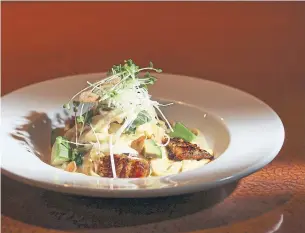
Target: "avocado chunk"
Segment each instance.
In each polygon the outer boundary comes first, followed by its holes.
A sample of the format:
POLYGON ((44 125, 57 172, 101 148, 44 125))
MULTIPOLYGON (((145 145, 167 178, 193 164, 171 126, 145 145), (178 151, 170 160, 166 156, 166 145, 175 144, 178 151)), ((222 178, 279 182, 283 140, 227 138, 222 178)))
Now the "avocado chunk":
POLYGON ((51 165, 56 166, 63 164, 65 162, 70 161, 71 149, 69 143, 63 140, 64 138, 60 136, 58 137, 57 137, 54 144, 52 148, 51 161, 51 165))
POLYGON ((162 156, 161 148, 156 144, 154 140, 150 139, 146 139, 144 143, 144 148, 143 153, 146 158, 161 158, 162 156))
POLYGON ((189 142, 193 141, 196 137, 197 136, 193 133, 185 126, 182 123, 178 122, 174 125, 173 129, 174 131, 170 133, 170 137, 173 138, 180 138, 188 142, 189 142))
POLYGON ((52 130, 51 133, 51 144, 52 146, 55 142, 57 137, 60 136, 64 135, 64 128, 56 128, 52 130))

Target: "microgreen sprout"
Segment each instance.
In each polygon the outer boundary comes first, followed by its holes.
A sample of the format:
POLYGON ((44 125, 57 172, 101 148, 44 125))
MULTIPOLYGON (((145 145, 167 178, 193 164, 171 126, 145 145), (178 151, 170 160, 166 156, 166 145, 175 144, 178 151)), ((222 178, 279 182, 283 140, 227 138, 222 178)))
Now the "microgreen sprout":
MULTIPOLYGON (((116 143, 123 132, 124 133, 134 133, 137 127, 140 125, 148 122, 157 123, 159 119, 157 113, 158 111, 172 132, 173 130, 170 124, 160 109, 161 106, 167 106, 171 104, 163 105, 153 100, 152 101, 147 89, 148 85, 152 85, 157 81, 156 77, 152 75, 152 72, 161 73, 162 70, 154 67, 154 65, 151 61, 147 67, 141 68, 134 63, 131 59, 124 61, 124 64, 114 65, 107 73, 108 77, 93 83, 87 82, 88 86, 74 95, 68 103, 63 106, 65 109, 70 110, 71 106, 75 116, 75 122, 76 138, 75 142, 69 142, 76 145, 87 145, 78 142, 78 123, 82 125, 79 136, 80 138, 84 129, 85 125, 89 125, 96 138, 100 152, 101 146, 97 134, 91 123, 91 119, 100 107, 110 110, 115 110, 119 112, 126 113, 124 122, 114 135, 109 135, 110 145, 110 153, 113 170, 113 177, 115 177, 114 158, 112 152, 112 142, 116 143), (85 96, 92 101, 93 105, 90 110, 83 114, 83 109, 86 101, 82 101, 82 96, 85 96), (78 109, 81 104, 80 116, 79 114, 77 117, 78 109), (78 100, 75 99, 80 96, 78 100)), ((167 144, 170 138, 166 135, 168 140, 163 146, 167 144)))
POLYGON ((70 110, 71 108, 70 104, 68 103, 69 104, 64 104, 63 107, 65 109, 70 110))
POLYGON ((89 124, 93 132, 95 137, 96 137, 96 139, 99 149, 98 153, 101 153, 101 145, 99 141, 99 139, 96 133, 94 128, 91 123, 89 124))

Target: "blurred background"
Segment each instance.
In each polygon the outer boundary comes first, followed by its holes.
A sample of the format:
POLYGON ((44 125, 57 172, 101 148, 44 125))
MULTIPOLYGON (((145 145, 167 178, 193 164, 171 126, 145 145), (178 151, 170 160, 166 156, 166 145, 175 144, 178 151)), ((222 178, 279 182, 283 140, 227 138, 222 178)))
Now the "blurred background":
MULTIPOLYGON (((271 223, 270 219, 278 219, 279 214, 285 213, 285 220, 280 232, 300 232, 304 227, 304 196, 305 184, 304 180, 305 128, 305 2, 142 2, 108 2, 2 2, 1 27, 2 25, 1 56, 2 74, 1 95, 33 83, 64 76, 83 73, 102 72, 130 57, 142 66, 152 62, 166 73, 182 74, 212 80, 236 87, 252 94, 266 102, 279 114, 285 126, 286 138, 284 146, 278 157, 263 170, 244 179, 233 196, 232 209, 228 208, 230 201, 225 202, 226 207, 212 210, 214 220, 201 221, 206 218, 201 215, 182 218, 181 222, 174 222, 172 228, 168 227, 167 222, 161 223, 155 232, 162 232, 166 229, 182 229, 185 233, 189 230, 196 230, 228 224, 241 219, 252 217, 251 221, 239 222, 236 227, 229 225, 224 230, 199 231, 203 232, 243 232, 247 229, 251 232, 263 232, 263 223, 271 223), (282 204, 281 194, 291 193, 295 197, 286 205, 282 204), (275 208, 276 212, 263 215, 270 208, 275 208)), ((32 209, 32 203, 20 198, 18 188, 28 196, 33 194, 39 205, 43 206, 39 192, 34 189, 6 180, 5 185, 8 190, 5 194, 7 203, 4 215, 22 219, 26 222, 31 222, 28 210, 32 209), (10 196, 20 204, 10 205, 16 201, 7 200, 10 196), (22 206, 28 202, 27 208, 22 206)), ((16 228, 25 230, 28 226, 3 216, 4 226, 8 232, 17 232, 16 228)), ((41 225, 49 227, 50 219, 46 219, 41 225)), ((216 93, 210 98, 218 98, 216 93)), ((197 198, 192 206, 197 206, 197 198)), ((188 209, 190 205, 182 207, 188 209)))
MULTIPOLYGON (((254 94, 256 90, 268 89, 271 93, 280 82, 283 89, 275 91, 279 94, 285 92, 285 83, 291 83, 305 75, 305 2, 280 2, 276 3, 258 2, 247 3, 237 2, 230 3, 210 2, 143 2, 139 3, 67 2, 25 2, 27 3, 7 2, 2 4, 2 95, 18 88, 35 82, 72 74, 104 71, 114 64, 130 57, 142 65, 152 61, 165 72, 183 74, 206 78, 246 89, 254 94)), ((294 88, 305 88, 297 84, 294 88)))

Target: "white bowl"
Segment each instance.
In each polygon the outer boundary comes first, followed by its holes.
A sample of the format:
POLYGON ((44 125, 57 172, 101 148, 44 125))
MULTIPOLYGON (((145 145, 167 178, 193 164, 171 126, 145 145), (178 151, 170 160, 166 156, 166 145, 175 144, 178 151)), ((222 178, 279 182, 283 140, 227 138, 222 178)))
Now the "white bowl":
POLYGON ((160 74, 157 83, 151 88, 152 98, 176 102, 176 104, 162 109, 170 120, 179 120, 191 127, 196 127, 203 131, 216 154, 217 159, 201 168, 171 176, 134 179, 114 179, 86 176, 82 174, 69 173, 53 167, 42 161, 50 155, 50 138, 51 128, 62 124, 59 119, 66 117, 61 107, 77 92, 85 86, 87 81, 92 82, 101 78, 105 74, 86 74, 52 80, 25 87, 2 97, 2 122, 1 127, 2 159, 1 167, 4 174, 25 183, 56 191, 87 196, 112 197, 149 197, 175 195, 204 190, 239 179, 252 173, 263 167, 273 160, 282 147, 284 139, 284 127, 278 115, 266 104, 254 97, 239 90, 213 82, 189 77, 166 74, 160 74))

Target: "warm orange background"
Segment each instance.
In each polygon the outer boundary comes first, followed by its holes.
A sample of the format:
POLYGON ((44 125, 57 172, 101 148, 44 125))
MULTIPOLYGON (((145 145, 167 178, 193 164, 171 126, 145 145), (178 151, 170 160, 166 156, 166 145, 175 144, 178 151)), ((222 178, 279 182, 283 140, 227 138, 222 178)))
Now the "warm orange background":
POLYGON ((247 89, 251 92, 256 91, 253 86, 272 89, 274 81, 279 82, 288 82, 305 74, 305 2, 285 3, 262 3, 258 2, 248 3, 210 3, 206 2, 186 3, 178 2, 172 3, 150 2, 135 3, 71 2, 63 2, 19 3, 7 2, 2 4, 2 95, 22 86, 35 82, 71 74, 103 71, 113 64, 127 58, 131 58, 143 65, 151 60, 166 72, 184 74, 203 77, 247 89), (239 79, 247 79, 247 84, 241 84, 239 79))
MULTIPOLYGON (((104 227, 103 222, 115 223, 132 219, 133 224, 140 226, 113 229, 122 232, 138 232, 144 228, 146 233, 161 232, 165 233, 181 231, 189 233, 245 233, 271 232, 271 227, 284 215, 284 220, 278 233, 296 233, 305 232, 304 216, 305 212, 304 198, 305 188, 305 145, 305 2, 282 2, 272 3, 260 2, 244 3, 236 2, 224 3, 216 2, 176 3, 147 2, 137 3, 67 2, 17 3, 2 3, 2 94, 32 83, 72 74, 104 71, 114 64, 130 57, 144 66, 151 60, 166 72, 202 77, 238 87, 259 97, 275 109, 283 121, 285 127, 286 139, 283 149, 275 160, 262 170, 242 180, 232 195, 210 209, 202 210, 201 204, 205 198, 190 198, 194 201, 183 201, 183 205, 176 205, 176 199, 165 201, 164 210, 158 202, 153 200, 136 207, 128 205, 119 208, 125 215, 115 215, 111 221, 107 211, 113 208, 113 203, 107 204, 104 199, 87 211, 86 201, 72 201, 66 196, 36 189, 6 178, 2 179, 3 187, 4 205, 1 217, 3 233, 16 232, 63 233, 76 229, 80 232, 88 233, 88 229, 78 230, 74 216, 82 216, 90 228, 97 228, 98 232, 107 231, 104 227), (175 220, 171 219, 172 211, 180 212, 181 218, 175 220), (64 217, 58 220, 52 216, 63 213, 64 217), (147 206, 152 206, 153 214, 145 214, 148 210, 147 206), (191 216, 193 207, 199 212, 191 216), (155 224, 145 224, 150 222, 158 222, 155 224), (96 226, 96 218, 100 224, 96 226)), ((217 98, 217 93, 210 98, 217 98)))

